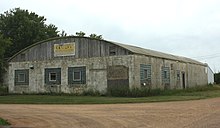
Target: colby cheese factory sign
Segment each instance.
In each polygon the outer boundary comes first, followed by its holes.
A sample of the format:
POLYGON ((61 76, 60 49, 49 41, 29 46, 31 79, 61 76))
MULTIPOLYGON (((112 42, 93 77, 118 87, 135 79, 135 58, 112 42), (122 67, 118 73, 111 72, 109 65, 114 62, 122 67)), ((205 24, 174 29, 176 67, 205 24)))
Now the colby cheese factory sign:
POLYGON ((54 44, 54 56, 70 56, 75 55, 75 43, 73 42, 74 43, 70 43, 58 44, 54 44))

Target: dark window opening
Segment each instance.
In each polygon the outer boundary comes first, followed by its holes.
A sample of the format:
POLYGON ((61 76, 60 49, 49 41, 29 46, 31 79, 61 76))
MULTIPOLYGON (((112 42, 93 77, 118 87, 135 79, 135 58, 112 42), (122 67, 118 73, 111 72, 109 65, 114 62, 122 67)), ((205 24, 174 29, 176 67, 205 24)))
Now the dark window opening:
POLYGON ((56 81, 57 79, 57 73, 54 72, 50 72, 49 75, 49 81, 56 81))
POLYGON ((164 71, 164 79, 165 79, 169 78, 167 76, 167 71, 164 71))
POLYGON ((76 81, 80 81, 81 79, 81 72, 79 71, 74 71, 73 74, 73 80, 76 81))
POLYGON ((171 64, 171 70, 174 70, 174 64, 171 64))
POLYGON ((147 79, 148 77, 148 70, 146 69, 144 69, 144 78, 147 79))
POLYGON ((109 55, 111 56, 116 55, 116 47, 114 46, 110 46, 109 49, 109 55))

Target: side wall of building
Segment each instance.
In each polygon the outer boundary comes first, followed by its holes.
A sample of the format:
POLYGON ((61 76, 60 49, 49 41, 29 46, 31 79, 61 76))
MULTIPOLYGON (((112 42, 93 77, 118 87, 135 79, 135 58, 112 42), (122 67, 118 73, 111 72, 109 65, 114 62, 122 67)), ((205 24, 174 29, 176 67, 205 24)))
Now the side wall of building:
POLYGON ((206 67, 202 65, 191 64, 182 62, 164 59, 152 57, 140 56, 135 56, 134 60, 135 70, 135 78, 136 84, 135 85, 140 87, 143 86, 148 86, 151 88, 173 89, 181 89, 189 87, 205 85, 207 85, 207 76, 206 67), (141 66, 143 65, 147 65, 151 67, 151 71, 150 84, 140 83, 143 81, 139 80, 142 78, 140 78, 142 74, 140 74, 141 66), (166 75, 163 73, 164 71, 166 75))
POLYGON ((207 66, 208 80, 208 84, 214 84, 214 73, 210 67, 208 66, 207 66))

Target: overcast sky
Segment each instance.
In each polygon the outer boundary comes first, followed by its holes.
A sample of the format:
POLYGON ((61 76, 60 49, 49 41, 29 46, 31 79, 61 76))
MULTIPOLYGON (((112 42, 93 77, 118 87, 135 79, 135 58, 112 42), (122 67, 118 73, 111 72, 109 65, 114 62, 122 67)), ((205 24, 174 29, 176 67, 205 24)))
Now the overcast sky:
POLYGON ((220 49, 219 45, 220 39, 220 0, 0 0, 0 13, 3 13, 8 10, 19 7, 22 9, 27 9, 47 18, 47 24, 51 23, 58 27, 59 30, 64 30, 69 35, 73 35, 77 32, 82 31, 88 35, 92 33, 103 35, 104 39, 106 40, 138 46, 145 48, 172 54, 192 58, 205 63, 208 63, 214 72, 220 71, 220 49))

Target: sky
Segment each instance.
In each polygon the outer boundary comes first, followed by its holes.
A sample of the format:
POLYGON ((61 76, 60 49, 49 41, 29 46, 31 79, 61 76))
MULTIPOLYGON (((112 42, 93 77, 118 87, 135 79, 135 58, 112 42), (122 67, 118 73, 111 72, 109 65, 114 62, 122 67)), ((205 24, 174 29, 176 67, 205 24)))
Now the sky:
POLYGON ((182 56, 194 59, 204 63, 208 63, 211 68, 214 72, 220 72, 220 49, 219 45, 220 39, 220 0, 0 0, 0 12, 1 14, 8 10, 15 8, 27 9, 29 11, 45 17, 47 19, 46 24, 54 24, 60 31, 64 30, 69 35, 75 35, 76 32, 83 31, 89 36, 92 32, 102 36, 106 40, 132 45, 180 56, 182 56))

